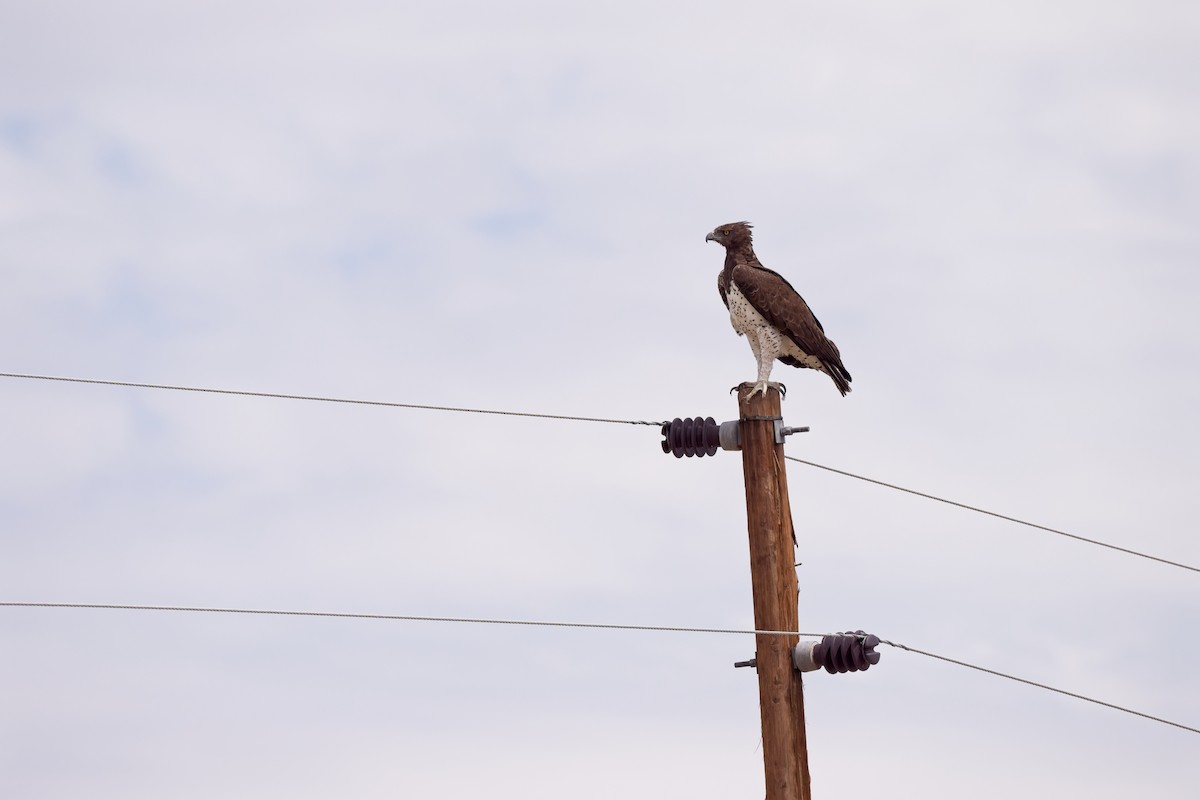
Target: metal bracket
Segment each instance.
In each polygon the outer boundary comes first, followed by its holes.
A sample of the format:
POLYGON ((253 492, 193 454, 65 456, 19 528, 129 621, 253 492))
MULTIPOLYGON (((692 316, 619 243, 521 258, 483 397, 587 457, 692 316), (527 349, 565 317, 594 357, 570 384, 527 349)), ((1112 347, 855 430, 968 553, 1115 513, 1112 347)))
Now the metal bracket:
POLYGON ((719 429, 719 443, 721 448, 727 451, 737 451, 741 449, 740 434, 740 427, 737 420, 721 422, 719 429))
POLYGON ((779 416, 768 416, 756 415, 741 418, 746 421, 769 421, 773 422, 774 432, 774 440, 776 444, 783 444, 786 436, 796 433, 804 433, 810 430, 809 426, 791 427, 785 427, 783 424, 783 418, 779 416))

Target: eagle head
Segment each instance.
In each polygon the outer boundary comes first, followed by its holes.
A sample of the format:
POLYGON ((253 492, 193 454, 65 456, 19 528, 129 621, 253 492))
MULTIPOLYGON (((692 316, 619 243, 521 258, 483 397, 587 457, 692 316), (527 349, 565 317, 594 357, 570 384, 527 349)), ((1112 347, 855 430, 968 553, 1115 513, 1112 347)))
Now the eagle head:
POLYGON ((751 223, 744 221, 720 225, 706 236, 706 241, 714 241, 728 249, 751 245, 752 239, 751 223))

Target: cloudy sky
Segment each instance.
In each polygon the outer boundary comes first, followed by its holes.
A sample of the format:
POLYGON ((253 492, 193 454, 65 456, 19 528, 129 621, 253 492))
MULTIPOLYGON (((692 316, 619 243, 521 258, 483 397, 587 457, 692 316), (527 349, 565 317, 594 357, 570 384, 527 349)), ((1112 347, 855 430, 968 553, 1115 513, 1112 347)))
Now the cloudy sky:
MULTIPOLYGON (((732 333, 714 286, 723 253, 703 236, 724 221, 753 220, 759 256, 804 292, 856 378, 845 400, 824 376, 782 368, 787 424, 812 426, 788 453, 1193 565, 1200 564, 1200 374, 1200 12, 1184 2, 587 3, 160 2, 46 0, 0 7, 0 371, 643 420, 738 413, 728 387, 754 376, 750 349, 732 333)), ((210 606, 741 628, 753 626, 739 455, 680 461, 661 454, 657 429, 0 379, 0 600, 210 606)), ((0 795, 15 798, 761 798, 763 781, 755 676, 731 664, 753 654, 751 637, 118 611, 0 608, 0 795)), ((1194 726, 1200 725, 1200 585, 1196 573, 1067 540, 792 463, 788 477, 799 538, 802 629, 858 629, 1194 726)), ((806 678, 814 795, 825 797, 1193 797, 1200 774, 1196 734, 887 648, 870 673, 806 678)))

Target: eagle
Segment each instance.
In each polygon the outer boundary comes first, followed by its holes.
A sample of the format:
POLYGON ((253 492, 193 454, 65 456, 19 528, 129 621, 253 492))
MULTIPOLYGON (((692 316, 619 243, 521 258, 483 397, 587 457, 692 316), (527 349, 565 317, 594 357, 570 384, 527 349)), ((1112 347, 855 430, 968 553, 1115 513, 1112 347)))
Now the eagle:
POLYGON ((750 396, 759 391, 765 395, 769 386, 785 392, 781 384, 768 381, 775 358, 792 367, 816 369, 828 375, 843 396, 850 392, 851 376, 843 364, 837 346, 825 335, 823 327, 799 293, 779 274, 763 266, 755 254, 752 245, 752 225, 743 221, 719 226, 706 236, 706 241, 715 241, 727 250, 724 265, 718 276, 718 291, 730 314, 731 323, 738 335, 745 335, 757 362, 758 376, 750 396))

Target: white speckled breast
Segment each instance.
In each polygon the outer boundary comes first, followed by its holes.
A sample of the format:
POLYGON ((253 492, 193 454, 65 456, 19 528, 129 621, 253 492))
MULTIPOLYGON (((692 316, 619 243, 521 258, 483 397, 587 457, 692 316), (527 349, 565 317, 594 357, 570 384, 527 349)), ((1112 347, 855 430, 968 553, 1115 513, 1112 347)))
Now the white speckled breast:
POLYGON ((741 335, 763 327, 771 327, 761 315, 748 301, 734 282, 730 281, 727 292, 728 307, 732 326, 741 335))
POLYGON ((757 336, 768 349, 762 354, 773 360, 785 355, 798 359, 808 367, 824 371, 823 366, 819 360, 800 349, 793 340, 785 336, 765 319, 749 302, 734 282, 730 281, 726 294, 732 327, 741 335, 757 336))

